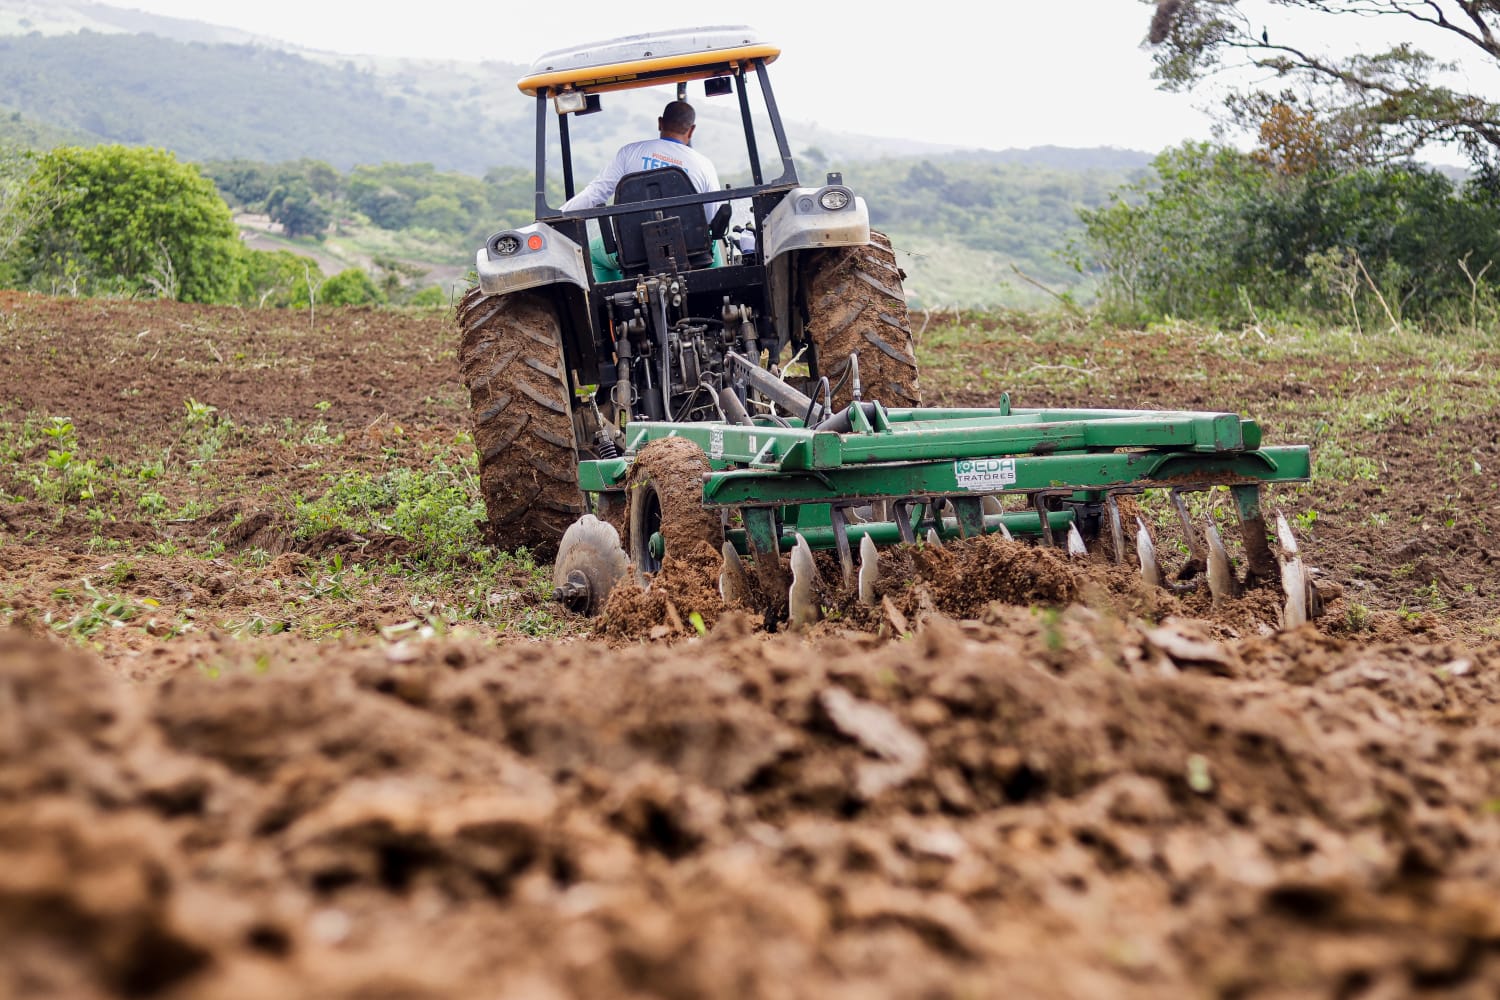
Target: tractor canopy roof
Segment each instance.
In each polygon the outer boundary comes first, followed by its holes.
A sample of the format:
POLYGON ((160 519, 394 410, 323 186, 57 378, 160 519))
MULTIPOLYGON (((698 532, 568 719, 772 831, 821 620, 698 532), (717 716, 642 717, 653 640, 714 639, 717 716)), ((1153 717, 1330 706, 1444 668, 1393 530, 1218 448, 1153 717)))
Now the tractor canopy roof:
POLYGON ((761 41, 757 32, 745 25, 691 28, 634 35, 552 51, 539 57, 518 84, 521 91, 534 97, 542 88, 552 92, 568 89, 596 92, 623 90, 666 82, 692 80, 730 74, 754 59, 769 63, 779 57, 780 49, 761 41))

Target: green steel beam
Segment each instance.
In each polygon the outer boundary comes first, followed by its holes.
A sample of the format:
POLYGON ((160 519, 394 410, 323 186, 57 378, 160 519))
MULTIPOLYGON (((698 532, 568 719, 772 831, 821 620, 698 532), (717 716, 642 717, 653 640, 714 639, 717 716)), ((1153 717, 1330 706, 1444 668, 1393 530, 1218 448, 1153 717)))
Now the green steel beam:
POLYGON ((1311 473, 1308 449, 1297 445, 1260 449, 1261 431, 1257 423, 1229 413, 1100 409, 1008 409, 1003 399, 1001 408, 919 408, 887 410, 876 404, 869 420, 862 409, 853 414, 854 430, 843 434, 791 426, 635 422, 626 427, 627 457, 579 463, 580 488, 592 492, 621 488, 633 454, 652 440, 674 436, 691 440, 705 452, 715 473, 705 486, 706 503, 731 506, 753 503, 795 504, 848 499, 1059 490, 1068 487, 1082 491, 1181 485, 1242 485, 1307 479, 1311 473))
POLYGON ((578 467, 579 488, 585 492, 597 492, 622 488, 629 466, 628 460, 623 458, 590 460, 580 461, 578 467))
POLYGON ((958 496, 1015 492, 1103 490, 1247 485, 1256 483, 1305 481, 1310 475, 1310 454, 1305 446, 1280 446, 1253 452, 1214 456, 1197 453, 1150 452, 1020 457, 845 466, 839 469, 770 473, 747 469, 709 474, 705 483, 705 504, 734 507, 750 504, 799 504, 887 497, 958 496))
MULTIPOLYGON (((1078 491, 1201 485, 1242 485, 1265 482, 1296 482, 1310 479, 1310 455, 1307 446, 1275 446, 1254 451, 1219 455, 1167 451, 1018 456, 856 465, 808 471, 736 470, 714 472, 706 486, 705 501, 723 506, 760 502, 794 503, 863 498, 1022 492, 1070 487, 1078 491)), ((630 463, 626 458, 580 462, 579 488, 591 492, 621 488, 630 463)))
POLYGON ((1188 450, 1201 453, 1253 451, 1260 443, 1260 426, 1229 413, 1174 411, 1066 410, 1017 411, 949 409, 878 410, 876 424, 886 429, 861 429, 842 434, 799 427, 751 426, 711 423, 636 422, 627 427, 627 450, 633 453, 654 439, 677 436, 694 441, 716 464, 780 470, 832 469, 852 464, 940 458, 972 458, 1136 448, 1188 450))
MULTIPOLYGON (((785 525, 779 537, 779 549, 785 553, 794 547, 796 537, 799 533, 813 550, 835 549, 836 545, 835 531, 831 525, 804 527, 785 525)), ((1032 511, 984 516, 984 533, 997 533, 1002 522, 1013 536, 1036 536, 1042 533, 1038 514, 1032 511)), ((881 547, 901 543, 900 526, 892 520, 869 523, 850 523, 846 529, 851 546, 857 549, 863 536, 868 535, 881 547)), ((747 529, 730 527, 724 534, 742 556, 752 554, 747 529)), ((940 529, 940 538, 950 540, 966 537, 962 524, 951 518, 945 518, 940 529)), ((1065 531, 1073 516, 1072 511, 1057 511, 1048 513, 1048 521, 1054 531, 1065 531)), ((933 526, 930 519, 924 522, 924 528, 933 526)))

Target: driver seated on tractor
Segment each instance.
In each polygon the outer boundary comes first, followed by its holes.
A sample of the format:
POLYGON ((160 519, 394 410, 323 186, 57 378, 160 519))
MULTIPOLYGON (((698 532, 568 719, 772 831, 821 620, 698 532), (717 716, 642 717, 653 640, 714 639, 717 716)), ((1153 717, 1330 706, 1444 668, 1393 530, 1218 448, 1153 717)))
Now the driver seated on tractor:
MULTIPOLYGON (((696 126, 695 109, 687 101, 675 100, 666 105, 658 120, 659 138, 637 141, 621 147, 611 162, 585 187, 563 203, 562 210, 567 211, 600 207, 609 203, 621 178, 629 173, 666 167, 680 167, 700 194, 719 189, 720 185, 716 170, 711 160, 690 146, 696 126)), ((591 253, 596 269, 616 270, 615 263, 604 250, 601 241, 596 238, 591 241, 591 253)), ((707 220, 712 221, 722 202, 711 202, 703 206, 707 220)), ((715 263, 720 263, 719 249, 715 246, 715 263)))
MULTIPOLYGON (((594 208, 607 204, 614 194, 619 180, 626 174, 642 170, 674 166, 683 168, 699 194, 720 188, 718 176, 712 160, 691 147, 691 138, 695 131, 695 109, 685 101, 675 100, 666 105, 658 120, 659 138, 642 140, 624 145, 595 179, 561 206, 564 211, 594 208)), ((706 217, 711 221, 718 208, 718 202, 704 205, 706 217)))

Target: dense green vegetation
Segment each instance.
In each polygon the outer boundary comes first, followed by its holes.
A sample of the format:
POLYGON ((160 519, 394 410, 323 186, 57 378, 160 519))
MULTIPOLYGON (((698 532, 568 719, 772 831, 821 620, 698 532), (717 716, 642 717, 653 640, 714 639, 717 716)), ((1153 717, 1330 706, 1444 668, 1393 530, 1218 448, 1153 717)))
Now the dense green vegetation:
POLYGON ((1106 209, 1087 213, 1086 256, 1106 270, 1105 299, 1121 316, 1177 314, 1247 322, 1269 311, 1334 319, 1360 331, 1376 324, 1471 330, 1496 317, 1500 221, 1500 103, 1473 81, 1500 65, 1500 5, 1442 0, 1415 3, 1357 0, 1279 0, 1293 17, 1270 29, 1240 0, 1184 0, 1156 5, 1147 39, 1164 89, 1191 90, 1232 63, 1260 69, 1222 91, 1221 123, 1258 139, 1250 155, 1203 145, 1168 151, 1155 164, 1160 183, 1139 186, 1106 209), (1415 164, 1416 156, 1437 149, 1463 153, 1473 171, 1457 178, 1415 164), (1347 26, 1399 40, 1383 51, 1347 26))
POLYGON ((105 145, 89 147, 59 146, 44 154, 0 149, 0 285, 68 295, 148 297, 257 306, 307 306, 313 304, 376 304, 398 301, 434 306, 444 300, 411 282, 426 270, 394 259, 376 259, 371 266, 380 276, 379 284, 365 268, 350 268, 328 279, 313 260, 287 250, 264 251, 247 248, 240 239, 228 204, 195 165, 183 163, 167 151, 146 147, 105 145))
POLYGON ((1355 329, 1408 324, 1473 328, 1480 316, 1492 318, 1500 304, 1500 186, 1495 175, 1485 171, 1460 186, 1434 170, 1408 164, 1338 170, 1204 144, 1190 144, 1161 154, 1151 177, 1119 193, 1107 207, 1083 211, 1086 232, 1078 247, 1078 263, 1101 270, 1103 301, 1114 316, 1133 321, 1168 316, 1250 323, 1268 315, 1292 315, 1348 324, 1355 329))
POLYGON ((289 236, 322 236, 338 221, 366 224, 390 231, 415 231, 467 247, 476 246, 496 229, 522 225, 532 220, 532 171, 513 167, 494 167, 481 178, 460 173, 439 171, 431 164, 384 164, 358 167, 343 175, 324 161, 304 159, 273 165, 244 160, 212 161, 203 165, 203 172, 215 182, 227 202, 237 210, 266 213, 289 236))
POLYGON ((211 184, 194 169, 161 150, 119 146, 63 147, 41 156, 19 197, 19 212, 33 221, 18 238, 10 268, 22 284, 81 294, 125 293, 203 302, 226 301, 238 292, 242 276, 240 248, 230 212, 211 184))

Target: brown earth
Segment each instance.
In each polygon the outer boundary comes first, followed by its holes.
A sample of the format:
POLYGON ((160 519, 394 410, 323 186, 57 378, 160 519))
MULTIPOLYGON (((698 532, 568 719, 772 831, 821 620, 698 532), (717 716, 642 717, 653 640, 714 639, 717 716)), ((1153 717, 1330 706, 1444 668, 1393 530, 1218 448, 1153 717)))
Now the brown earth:
MULTIPOLYGON (((1205 593, 1148 591, 1129 570, 1004 540, 882 554, 882 608, 864 610, 841 593, 835 564, 820 562, 826 618, 806 635, 768 635, 746 613, 716 605, 707 556, 685 558, 678 588, 622 591, 601 627, 566 619, 550 641, 518 637, 509 623, 542 610, 520 577, 487 596, 501 612, 450 630, 408 627, 448 597, 422 590, 409 538, 292 531, 293 498, 316 499, 338 474, 419 465, 470 446, 449 316, 367 311, 296 314, 140 303, 60 301, 0 294, 0 421, 72 417, 80 453, 116 472, 159 458, 166 474, 147 483, 180 519, 150 513, 143 490, 115 476, 115 497, 59 506, 29 477, 47 451, 16 455, 0 480, 0 655, 0 997, 1490 996, 1500 987, 1500 660, 1493 475, 1453 483, 1453 456, 1500 468, 1500 418, 1383 424, 1365 445, 1384 464, 1380 479, 1319 482, 1281 498, 1319 511, 1303 542, 1332 599, 1318 624, 1278 633, 1276 600, 1262 591, 1213 609, 1205 593), (87 592, 135 595, 141 614, 95 633, 57 628, 85 610, 87 592), (371 572, 352 597, 329 578, 332 555, 371 572), (215 408, 218 450, 184 417, 187 400, 215 408), (280 622, 301 635, 257 635, 249 621, 280 622)), ((1273 443, 1357 376, 1400 386, 1395 368, 1329 362, 1294 373, 1211 354, 1186 363, 1180 334, 1105 334, 1088 365, 1016 320, 979 331, 955 370, 1045 364, 1058 383, 1016 392, 1018 404, 1226 408, 1259 416, 1273 443)), ((939 356, 923 372, 925 400, 937 404, 991 402, 996 389, 949 373, 939 356)))

